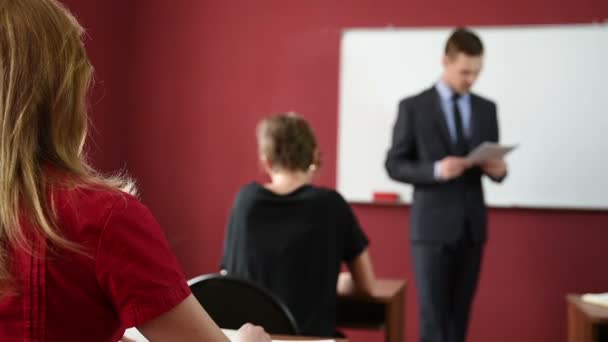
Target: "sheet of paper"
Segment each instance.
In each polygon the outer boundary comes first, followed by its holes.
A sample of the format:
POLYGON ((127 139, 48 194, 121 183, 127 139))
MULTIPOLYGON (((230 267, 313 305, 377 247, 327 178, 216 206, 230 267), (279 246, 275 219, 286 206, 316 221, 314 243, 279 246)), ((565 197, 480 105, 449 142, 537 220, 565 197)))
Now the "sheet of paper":
MULTIPOLYGON (((298 341, 315 342, 335 342, 335 340, 331 339, 309 339, 303 340, 299 338, 298 341)), ((230 339, 231 339, 235 336, 236 332, 236 330, 226 329, 222 329, 222 330, 226 336, 230 339)), ((287 341, 289 340, 272 339, 272 342, 295 342, 292 340, 287 341)))
POLYGON ((136 342, 148 342, 148 340, 134 327, 132 328, 126 329, 124 336, 133 340, 136 342))
POLYGON ((595 294, 585 294, 581 297, 582 301, 587 302, 585 303, 590 303, 603 306, 608 307, 608 293, 599 293, 595 294))
MULTIPOLYGON (((125 336, 137 342, 149 342, 136 328, 130 328, 125 331, 125 336)), ((229 329, 222 329, 225 335, 230 339, 234 337, 237 331, 229 329)), ((299 341, 314 342, 335 342, 335 340, 329 339, 309 339, 311 340, 305 339, 307 340, 301 340, 299 341)), ((294 342, 292 341, 282 340, 276 339, 272 339, 273 342, 294 342)))
MULTIPOLYGON (((323 340, 315 339, 307 339, 305 340, 299 339, 296 341, 305 342, 335 342, 335 340, 329 339, 321 339, 323 340)), ((294 342, 294 340, 285 340, 273 339, 270 341, 275 342, 294 342)))
POLYGON ((476 148, 467 155, 466 159, 471 162, 476 164, 493 159, 499 159, 503 157, 508 153, 517 147, 516 145, 510 146, 504 146, 496 143, 484 142, 476 148))

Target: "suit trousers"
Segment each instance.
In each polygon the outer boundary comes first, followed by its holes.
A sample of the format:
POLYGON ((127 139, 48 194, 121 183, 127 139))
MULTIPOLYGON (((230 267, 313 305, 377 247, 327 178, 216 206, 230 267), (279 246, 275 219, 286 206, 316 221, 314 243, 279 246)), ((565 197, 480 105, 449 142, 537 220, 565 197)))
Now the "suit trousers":
POLYGON ((448 243, 412 241, 412 250, 416 284, 418 294, 420 325, 420 342, 465 342, 470 311, 478 281, 483 249, 483 242, 477 242, 472 239, 468 228, 466 235, 457 241, 448 243))

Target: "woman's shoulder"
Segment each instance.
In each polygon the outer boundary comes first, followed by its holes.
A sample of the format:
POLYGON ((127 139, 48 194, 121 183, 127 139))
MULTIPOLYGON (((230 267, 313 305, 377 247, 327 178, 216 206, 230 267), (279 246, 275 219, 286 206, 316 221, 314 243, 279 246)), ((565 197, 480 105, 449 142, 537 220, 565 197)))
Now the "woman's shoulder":
POLYGON ((259 192, 264 189, 263 185, 255 181, 252 181, 248 183, 241 186, 238 193, 241 194, 246 194, 255 193, 259 192))
POLYGON ((335 203, 341 205, 347 203, 343 197, 339 192, 334 189, 328 187, 312 185, 310 187, 311 193, 317 197, 321 198, 323 200, 331 203, 335 203))
POLYGON ((235 201, 237 202, 245 200, 250 200, 258 197, 265 192, 265 188, 260 184, 258 182, 252 181, 240 187, 236 195, 235 201))
POLYGON ((239 208, 255 206, 258 203, 270 203, 273 205, 278 205, 285 203, 293 204, 294 202, 303 203, 315 203, 328 208, 344 207, 346 203, 345 199, 336 190, 326 187, 309 184, 304 185, 287 194, 277 194, 268 189, 261 184, 256 182, 251 182, 241 187, 235 198, 234 206, 239 208))
POLYGON ((115 207, 117 205, 131 205, 140 203, 136 197, 124 191, 106 186, 96 185, 78 185, 67 188, 59 188, 54 191, 52 196, 58 205, 69 205, 74 209, 78 208, 83 209, 90 207, 100 209, 115 207))
POLYGON ((79 231, 83 229, 102 231, 110 215, 118 213, 125 215, 137 216, 148 211, 148 210, 136 197, 120 190, 102 186, 73 186, 75 187, 57 189, 52 193, 52 198, 56 214, 59 221, 63 227, 74 230, 79 231))
POLYGON ((263 186, 256 182, 250 182, 240 187, 235 196, 233 201, 232 208, 233 212, 236 210, 240 211, 251 206, 253 202, 254 203, 260 198, 264 191, 263 186))

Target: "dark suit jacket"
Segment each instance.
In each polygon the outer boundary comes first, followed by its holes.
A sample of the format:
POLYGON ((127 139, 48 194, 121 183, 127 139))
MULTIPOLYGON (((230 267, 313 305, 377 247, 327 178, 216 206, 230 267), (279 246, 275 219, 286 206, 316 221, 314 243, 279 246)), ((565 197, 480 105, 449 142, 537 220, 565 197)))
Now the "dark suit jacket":
MULTIPOLYGON (((454 146, 451 140, 437 90, 433 87, 421 93, 402 100, 399 105, 398 117, 394 127, 392 146, 388 152, 385 165, 389 175, 392 179, 414 185, 413 203, 411 209, 410 240, 447 243, 456 241, 464 236, 467 222, 473 239, 478 242, 485 242, 487 235, 487 216, 481 180, 482 173, 480 168, 476 167, 470 169, 456 179, 445 182, 436 180, 434 176, 434 163, 449 155, 454 155, 454 146)), ((499 137, 497 120, 496 107, 494 103, 471 93, 471 109, 469 146, 471 151, 484 141, 497 142, 499 137)))

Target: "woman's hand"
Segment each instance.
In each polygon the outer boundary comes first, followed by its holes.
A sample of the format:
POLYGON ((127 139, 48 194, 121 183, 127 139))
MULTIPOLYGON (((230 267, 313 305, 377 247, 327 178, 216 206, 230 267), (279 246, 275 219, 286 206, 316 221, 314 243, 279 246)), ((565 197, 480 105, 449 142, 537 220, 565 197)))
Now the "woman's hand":
POLYGON ((249 323, 245 323, 237 332, 237 333, 232 340, 232 342, 271 342, 270 336, 265 332, 263 328, 249 323))

